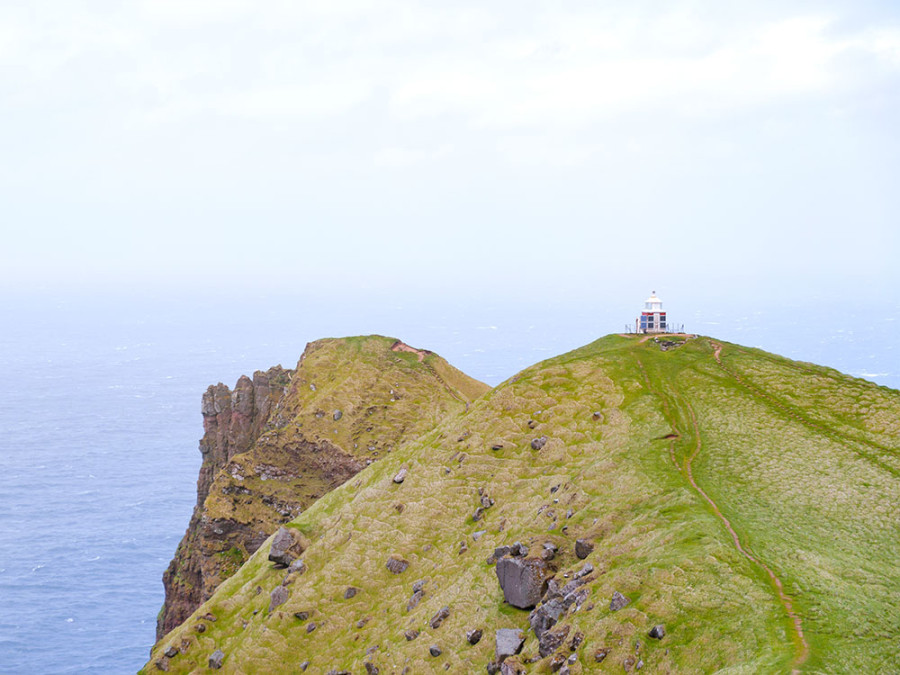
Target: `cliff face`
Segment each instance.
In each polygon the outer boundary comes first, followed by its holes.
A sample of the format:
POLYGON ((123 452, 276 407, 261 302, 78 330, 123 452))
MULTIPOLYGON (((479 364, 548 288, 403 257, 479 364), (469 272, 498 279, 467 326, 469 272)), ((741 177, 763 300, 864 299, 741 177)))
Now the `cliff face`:
POLYGON ((210 520, 203 506, 216 476, 234 456, 249 450, 267 424, 273 411, 284 394, 291 374, 277 365, 265 372, 256 371, 252 380, 246 376, 240 377, 233 391, 221 383, 209 387, 202 397, 201 407, 204 435, 200 442, 202 461, 197 484, 197 501, 185 535, 163 577, 166 599, 157 621, 157 636, 161 636, 182 622, 204 600, 209 596, 224 576, 234 572, 236 560, 229 565, 227 556, 216 556, 231 549, 229 544, 243 542, 247 551, 256 550, 269 533, 262 529, 255 530, 223 519, 210 520))
MULTIPOLYGON (((900 568, 897 564, 900 487, 900 393, 834 371, 706 338, 611 336, 529 368, 477 399, 461 415, 429 413, 428 401, 443 401, 425 383, 438 381, 414 353, 405 369, 421 377, 402 379, 392 359, 317 343, 293 378, 288 392, 252 450, 235 456, 215 480, 206 501, 207 513, 224 514, 225 488, 254 487, 253 468, 275 461, 259 459, 264 448, 290 448, 301 436, 327 456, 324 442, 344 448, 365 464, 374 445, 382 459, 314 502, 269 540, 188 619, 156 645, 144 672, 194 673, 219 665, 223 672, 512 673, 900 672, 895 630, 900 620, 900 568), (277 539, 302 542, 302 565, 286 567, 269 559, 277 539), (377 442, 378 426, 405 432, 377 442), (411 431, 420 418, 428 431, 411 431)), ((451 396, 444 410, 465 407, 451 396)))
POLYGON ((308 505, 405 441, 429 429, 446 416, 462 412, 470 401, 489 387, 464 375, 435 354, 413 349, 394 339, 373 336, 362 338, 323 340, 308 345, 296 369, 290 371, 277 367, 240 378, 233 390, 222 384, 209 387, 202 399, 204 435, 199 445, 203 458, 198 480, 198 498, 188 529, 163 577, 166 599, 157 621, 158 639, 180 624, 252 555, 276 528, 301 513, 308 505))

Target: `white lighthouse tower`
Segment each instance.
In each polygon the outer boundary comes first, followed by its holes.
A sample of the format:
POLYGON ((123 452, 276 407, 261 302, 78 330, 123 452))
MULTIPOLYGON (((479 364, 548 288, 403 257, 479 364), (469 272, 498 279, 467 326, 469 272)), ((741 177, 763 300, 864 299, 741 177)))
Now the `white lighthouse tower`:
POLYGON ((636 320, 636 332, 649 334, 652 333, 664 333, 668 332, 666 316, 666 312, 662 309, 662 301, 656 296, 656 292, 653 290, 651 296, 645 301, 644 308, 640 315, 636 320))

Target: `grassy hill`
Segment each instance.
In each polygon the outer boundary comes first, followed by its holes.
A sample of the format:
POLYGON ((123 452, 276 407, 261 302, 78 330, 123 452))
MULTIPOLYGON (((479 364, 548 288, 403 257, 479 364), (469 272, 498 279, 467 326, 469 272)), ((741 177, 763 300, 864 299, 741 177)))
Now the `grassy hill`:
POLYGON ((223 651, 222 671, 249 673, 306 672, 482 672, 495 657, 494 631, 501 628, 522 628, 526 638, 521 654, 506 661, 512 671, 624 672, 642 667, 651 673, 768 672, 848 673, 900 671, 895 627, 900 623, 900 516, 900 393, 826 369, 707 338, 647 340, 634 336, 611 336, 531 367, 477 399, 463 415, 446 417, 321 498, 288 525, 305 544, 303 573, 290 573, 268 561, 268 541, 187 620, 158 643, 144 672, 204 671, 214 650, 223 651), (505 603, 490 553, 519 540, 537 557, 546 542, 559 548, 551 564, 561 585, 576 578, 575 573, 589 563, 594 571, 582 578, 588 596, 562 614, 553 630, 564 637, 555 652, 540 656, 541 643, 529 626, 529 612, 505 603), (584 561, 574 553, 578 538, 594 544, 584 561), (390 556, 409 563, 398 575, 386 566, 390 556), (611 612, 610 601, 617 591, 631 602, 611 612), (279 586, 287 591, 283 604, 272 607, 272 592, 279 586), (481 628, 485 638, 471 646, 465 632, 481 628), (429 622, 445 606, 450 613, 436 629, 429 622), (408 609, 415 581, 423 592, 417 605, 408 609), (666 628, 662 640, 647 635, 658 623, 666 628), (402 484, 392 480, 402 467, 408 472, 402 484))

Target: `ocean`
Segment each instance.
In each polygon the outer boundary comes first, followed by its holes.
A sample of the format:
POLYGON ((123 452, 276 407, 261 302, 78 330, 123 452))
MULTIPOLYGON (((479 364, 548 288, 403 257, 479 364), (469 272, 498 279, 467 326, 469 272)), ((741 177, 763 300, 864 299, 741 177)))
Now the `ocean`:
MULTIPOLYGON (((361 295, 352 301, 331 294, 133 293, 112 290, 93 294, 39 292, 0 296, 0 370, 7 385, 0 402, 0 614, 0 673, 133 673, 145 663, 154 638, 156 616, 163 600, 161 576, 185 530, 195 498, 201 425, 200 398, 208 385, 221 381, 232 387, 239 376, 277 364, 294 367, 307 342, 321 337, 377 333, 397 337, 415 346, 434 350, 470 375, 494 385, 532 363, 579 346, 632 323, 644 298, 589 296, 504 300, 405 294, 361 295)), ((688 330, 825 365, 900 389, 900 339, 895 332, 900 306, 816 299, 791 307, 775 301, 750 300, 705 306, 700 297, 669 315, 688 330)))

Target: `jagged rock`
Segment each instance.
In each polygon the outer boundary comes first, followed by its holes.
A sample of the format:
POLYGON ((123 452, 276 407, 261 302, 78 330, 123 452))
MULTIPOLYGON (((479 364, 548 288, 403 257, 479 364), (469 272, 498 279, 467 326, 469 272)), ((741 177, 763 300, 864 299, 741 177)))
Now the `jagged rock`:
POLYGON ((602 419, 602 413, 599 411, 594 411, 592 414, 592 419, 596 421, 602 419))
POLYGON ((547 582, 553 572, 546 561, 538 558, 520 558, 504 557, 497 561, 496 572, 506 602, 521 609, 528 609, 534 607, 540 600, 547 586, 547 582))
POLYGON ((279 585, 271 592, 269 610, 270 614, 275 608, 286 602, 289 596, 289 593, 286 587, 279 585))
POLYGON ((496 630, 495 641, 495 655, 498 662, 501 662, 508 657, 519 653, 524 645, 525 637, 524 633, 518 629, 512 628, 505 628, 496 630))
POLYGON ((548 630, 543 632, 539 639, 539 652, 541 657, 545 657, 556 651, 564 642, 570 631, 570 626, 566 625, 554 630, 548 630))
POLYGON ((594 545, 589 541, 585 539, 577 539, 575 545, 575 552, 577 557, 582 560, 588 557, 594 549, 594 545))
POLYGON ((206 631, 206 625, 202 623, 200 623, 195 626, 195 629, 198 633, 202 633, 206 631))
POLYGON ((415 629, 410 629, 405 631, 404 635, 407 641, 411 641, 417 638, 420 632, 415 629))
POLYGON ((391 555, 387 561, 386 566, 389 571, 395 574, 402 574, 409 566, 409 562, 395 555, 391 555))
POLYGON ((481 639, 483 635, 483 630, 479 628, 480 629, 473 629, 466 632, 466 638, 469 644, 474 645, 478 643, 481 639))
POLYGON ((289 573, 293 573, 302 574, 306 569, 305 562, 301 559, 297 559, 289 565, 288 570, 289 573))
POLYGON ((432 618, 429 623, 432 629, 436 629, 440 627, 444 620, 450 615, 450 611, 449 607, 445 606, 438 611, 432 618))
POLYGON ((365 662, 364 664, 366 671, 367 675, 379 675, 379 668, 370 662, 365 662))
POLYGON ((210 656, 208 662, 208 667, 211 669, 219 669, 222 667, 225 655, 221 649, 216 649, 210 656))
POLYGON ((592 564, 588 563, 582 567, 582 569, 577 572, 573 575, 573 579, 577 580, 582 578, 593 572, 594 569, 592 564))
POLYGON ((306 621, 309 617, 309 612, 305 611, 299 611, 294 613, 294 615, 298 620, 302 621, 306 621))
POLYGON ((570 642, 569 647, 570 651, 576 651, 580 647, 584 640, 585 635, 582 631, 577 631, 570 642))
POLYGON ((496 675, 500 670, 500 665, 498 662, 492 661, 487 664, 486 669, 488 675, 496 675))
POLYGON ((537 451, 542 449, 545 445, 548 440, 546 436, 541 436, 541 437, 533 439, 530 444, 532 449, 537 451))
POLYGON ((316 622, 311 622, 307 625, 306 632, 310 633, 316 630, 318 626, 316 622))
POLYGON ((412 589, 413 593, 415 593, 423 590, 425 585, 426 585, 427 581, 426 579, 421 579, 413 583, 412 589))
POLYGON ((617 611, 623 608, 629 604, 630 600, 617 591, 615 591, 613 595, 612 599, 610 603, 610 611, 617 611))
POLYGON ((476 522, 480 520, 483 514, 485 509, 480 506, 476 508, 476 509, 472 516, 472 520, 476 522))
POLYGON ((268 558, 271 561, 282 567, 289 567, 295 560, 297 556, 302 550, 290 529, 281 526, 276 533, 273 538, 268 558))
POLYGON ((393 482, 397 484, 403 483, 405 479, 408 474, 408 469, 404 467, 399 470, 399 471, 393 478, 393 482))
POLYGON ((594 656, 594 660, 598 663, 603 661, 607 657, 609 650, 605 648, 600 648, 595 651, 594 656))
POLYGON ((441 655, 442 651, 438 645, 431 645, 429 648, 429 652, 433 658, 441 655))
POLYGON ((165 656, 155 661, 155 665, 157 669, 164 672, 168 672, 169 668, 169 660, 165 656))
POLYGON ((310 664, 308 660, 303 662, 298 666, 300 667, 301 671, 306 671, 310 664))
POLYGON ((630 672, 632 668, 635 664, 635 660, 631 657, 626 657, 623 661, 623 668, 626 672, 630 672))
POLYGON ((486 535, 486 530, 480 530, 482 531, 477 531, 472 534, 472 537, 474 541, 478 541, 485 533, 486 535))
POLYGON ((344 413, 340 410, 335 410, 333 413, 333 419, 334 421, 338 421, 342 418, 343 414, 344 413))
POLYGON ((499 669, 500 675, 525 675, 527 671, 524 666, 516 658, 511 658, 502 662, 499 669))
POLYGON ((549 666, 551 671, 555 672, 559 671, 566 662, 566 657, 562 654, 555 654, 550 661, 549 666))
POLYGON ((644 664, 643 660, 639 659, 636 664, 635 667, 636 670, 640 670, 643 668, 644 664))
POLYGON ((174 645, 169 645, 164 652, 164 656, 171 658, 178 654, 178 648, 174 645))
POLYGON ((499 450, 503 448, 503 444, 493 444, 491 447, 492 450, 499 450))
POLYGON ((538 638, 546 631, 558 622, 559 618, 566 609, 562 598, 556 597, 543 602, 540 606, 533 610, 529 616, 529 623, 533 631, 538 638))
POLYGON ((356 622, 356 627, 360 629, 364 627, 371 619, 371 617, 365 617, 356 622))
POLYGON ((529 551, 528 547, 521 543, 521 542, 516 541, 510 549, 510 554, 514 557, 523 557, 527 556, 529 551))
POLYGON ((424 590, 418 590, 413 593, 407 604, 407 612, 411 612, 418 604, 424 595, 424 590))
POLYGON ((649 633, 649 637, 661 640, 665 635, 665 630, 663 624, 658 624, 651 629, 649 633))
POLYGON ((355 587, 350 586, 345 590, 344 595, 344 599, 350 599, 354 597, 358 593, 359 589, 355 587))

